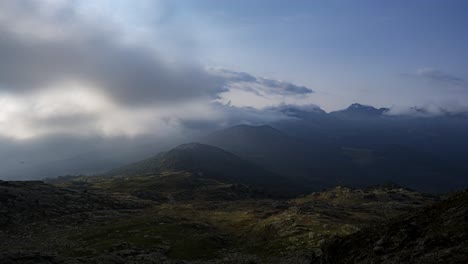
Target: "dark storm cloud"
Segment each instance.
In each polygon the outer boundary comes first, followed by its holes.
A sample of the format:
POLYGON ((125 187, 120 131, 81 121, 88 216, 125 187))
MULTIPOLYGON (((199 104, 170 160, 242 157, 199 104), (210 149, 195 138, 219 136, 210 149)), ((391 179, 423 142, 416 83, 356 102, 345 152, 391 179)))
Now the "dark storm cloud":
POLYGON ((0 21, 0 90, 16 93, 26 93, 71 80, 90 86, 108 95, 120 104, 139 106, 152 103, 167 104, 204 97, 217 98, 218 94, 225 92, 233 86, 259 94, 294 95, 311 94, 311 89, 288 82, 253 76, 247 73, 224 70, 222 75, 208 71, 199 65, 180 61, 168 61, 160 51, 148 45, 143 45, 136 41, 129 41, 123 31, 105 23, 98 24, 94 21, 85 19, 78 15, 72 4, 62 4, 52 12, 44 12, 44 5, 39 1, 0 2, 0 12, 3 16, 0 21))
POLYGON ((68 80, 80 81, 97 87, 120 102, 128 104, 165 103, 203 96, 213 96, 222 90, 222 79, 207 72, 200 66, 181 63, 166 62, 154 49, 140 45, 125 43, 121 31, 102 25, 91 24, 80 19, 70 6, 66 6, 48 16, 42 14, 37 3, 32 1, 21 1, 21 7, 7 4, 0 5, 13 18, 0 21, 0 73, 1 89, 16 92, 26 92, 44 87, 53 83, 68 80), (33 31, 42 32, 37 37, 33 31))

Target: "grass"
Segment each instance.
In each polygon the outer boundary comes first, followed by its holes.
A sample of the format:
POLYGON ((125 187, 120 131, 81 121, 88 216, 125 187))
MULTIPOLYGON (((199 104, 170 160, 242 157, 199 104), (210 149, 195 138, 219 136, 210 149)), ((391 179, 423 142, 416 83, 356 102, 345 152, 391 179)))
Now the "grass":
MULTIPOLYGON (((339 188, 318 194, 290 200, 249 199, 233 200, 224 198, 230 189, 230 185, 191 177, 182 173, 170 174, 172 175, 135 176, 128 178, 102 178, 91 183, 92 187, 105 191, 130 195, 136 190, 159 193, 173 197, 189 197, 189 200, 170 199, 156 203, 150 208, 125 218, 112 219, 101 226, 91 226, 69 232, 69 239, 75 241, 78 246, 72 248, 63 248, 64 254, 70 256, 91 256, 114 250, 115 245, 127 243, 136 248, 153 251, 168 247, 167 255, 171 258, 185 260, 211 259, 229 252, 251 253, 264 258, 310 250, 318 247, 330 237, 347 235, 356 231, 364 225, 387 218, 387 214, 396 215, 406 210, 392 204, 412 206, 403 200, 392 199, 387 192, 367 192, 343 188, 339 188), (219 199, 205 199, 210 196, 214 196, 219 199)), ((425 199, 417 196, 408 198, 408 202, 425 199)))

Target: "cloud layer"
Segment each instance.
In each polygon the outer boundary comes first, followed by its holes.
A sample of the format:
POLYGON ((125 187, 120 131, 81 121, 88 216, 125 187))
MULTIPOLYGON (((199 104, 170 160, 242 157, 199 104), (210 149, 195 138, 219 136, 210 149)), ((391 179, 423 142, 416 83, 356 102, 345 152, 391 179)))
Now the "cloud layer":
MULTIPOLYGON (((151 133, 169 135, 187 123, 221 122, 230 111, 216 111, 220 106, 213 101, 225 96, 231 91, 242 90, 245 97, 259 96, 263 97, 290 96, 313 93, 309 88, 271 79, 255 77, 249 74, 230 71, 213 71, 195 63, 190 57, 183 60, 169 58, 158 44, 128 33, 111 21, 82 15, 78 10, 75 2, 22 0, 18 1, 1 1, 0 6, 0 113, 0 136, 16 139, 27 139, 56 134, 117 136, 121 135, 134 136, 151 133)), ((261 107, 266 105, 256 105, 252 102, 252 107, 261 107)), ((278 103, 273 100, 267 104, 278 103)))
POLYGON ((308 98, 314 91, 307 87, 294 84, 290 82, 267 78, 254 76, 244 72, 239 72, 223 69, 210 69, 213 73, 222 77, 225 82, 224 89, 226 90, 218 94, 218 102, 241 107, 255 107, 259 108, 270 107, 274 105, 287 104, 295 103, 296 104, 309 104, 308 98))

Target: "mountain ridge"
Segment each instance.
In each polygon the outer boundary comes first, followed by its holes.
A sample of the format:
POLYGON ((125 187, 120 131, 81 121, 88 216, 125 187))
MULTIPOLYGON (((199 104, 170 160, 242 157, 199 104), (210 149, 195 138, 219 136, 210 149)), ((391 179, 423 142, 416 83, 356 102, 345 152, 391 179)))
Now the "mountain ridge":
POLYGON ((168 151, 136 163, 131 164, 109 172, 105 175, 113 176, 157 175, 166 172, 172 172, 183 171, 191 173, 195 177, 208 178, 227 183, 233 183, 246 184, 256 188, 265 189, 272 191, 284 191, 285 194, 290 192, 292 188, 291 184, 283 177, 254 164, 220 148, 200 143, 193 142, 180 145, 168 151))

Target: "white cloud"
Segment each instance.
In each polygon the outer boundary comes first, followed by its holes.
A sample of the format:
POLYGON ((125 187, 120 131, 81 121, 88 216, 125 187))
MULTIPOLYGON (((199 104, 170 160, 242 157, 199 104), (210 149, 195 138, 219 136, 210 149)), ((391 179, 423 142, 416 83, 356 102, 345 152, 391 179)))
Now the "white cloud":
POLYGON ((237 72, 224 69, 211 69, 214 73, 223 77, 226 81, 224 88, 226 90, 219 93, 217 101, 222 103, 240 107, 248 107, 263 108, 283 104, 310 104, 310 97, 314 92, 313 90, 307 87, 294 84, 290 82, 261 77, 257 77, 244 72, 237 72))
POLYGON ((74 82, 62 83, 24 95, 0 94, 0 136, 16 139, 28 139, 58 134, 81 136, 87 135, 122 136, 132 137, 147 134, 170 135, 171 131, 180 128, 180 120, 216 120, 220 118, 218 114, 211 109, 210 105, 194 101, 188 101, 170 106, 147 105, 140 107, 124 107, 120 105, 98 89, 74 82))

